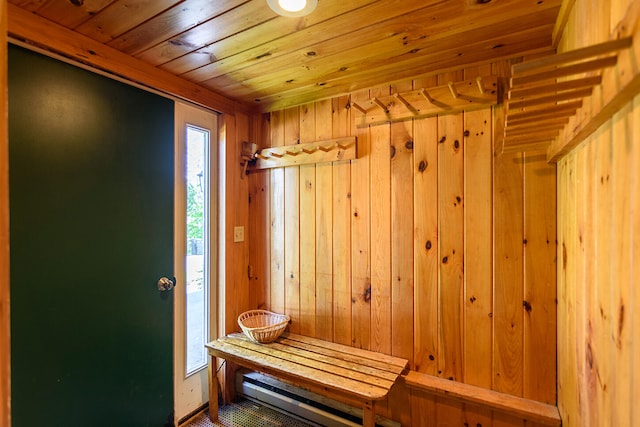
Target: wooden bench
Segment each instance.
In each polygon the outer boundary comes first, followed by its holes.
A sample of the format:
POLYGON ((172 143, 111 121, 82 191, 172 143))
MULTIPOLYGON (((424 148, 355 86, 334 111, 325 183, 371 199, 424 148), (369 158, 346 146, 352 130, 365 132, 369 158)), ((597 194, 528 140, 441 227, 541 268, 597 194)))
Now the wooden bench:
POLYGON ((386 398, 391 388, 402 374, 407 372, 408 366, 407 360, 299 335, 286 333, 271 344, 260 344, 250 341, 243 333, 227 335, 205 345, 210 356, 209 375, 209 391, 210 419, 215 422, 218 418, 218 385, 216 375, 216 358, 221 358, 236 365, 274 376, 301 386, 319 394, 331 397, 363 408, 363 426, 371 427, 375 426, 375 403, 386 398))
POLYGON ((461 383, 422 373, 412 371, 404 378, 408 387, 436 395, 485 407, 530 421, 551 426, 560 426, 562 421, 556 406, 543 403, 467 384, 461 383))

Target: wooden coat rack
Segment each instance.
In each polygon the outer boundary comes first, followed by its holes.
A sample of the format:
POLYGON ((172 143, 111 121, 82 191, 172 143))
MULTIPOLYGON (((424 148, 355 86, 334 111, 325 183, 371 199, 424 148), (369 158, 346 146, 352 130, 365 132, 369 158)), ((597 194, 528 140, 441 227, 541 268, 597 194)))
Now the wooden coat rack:
POLYGON ((502 152, 506 153, 511 152, 546 149, 569 123, 571 119, 583 105, 583 99, 591 95, 594 88, 603 82, 602 74, 604 70, 614 67, 618 61, 618 52, 632 46, 632 37, 627 37, 560 54, 518 64, 512 66, 505 108, 506 112, 504 130, 502 152))
POLYGON ((317 163, 351 160, 357 158, 357 141, 355 136, 351 137, 325 140, 308 143, 283 146, 266 148, 256 152, 253 159, 249 163, 247 167, 247 172, 251 172, 271 168, 301 165, 317 163))
POLYGON ((473 80, 450 82, 446 85, 420 89, 411 92, 401 93, 383 97, 376 97, 365 101, 351 102, 350 106, 361 114, 361 119, 357 121, 358 127, 365 127, 371 125, 428 117, 440 114, 449 114, 465 110, 471 110, 489 107, 497 103, 497 78, 493 76, 479 77, 473 80))

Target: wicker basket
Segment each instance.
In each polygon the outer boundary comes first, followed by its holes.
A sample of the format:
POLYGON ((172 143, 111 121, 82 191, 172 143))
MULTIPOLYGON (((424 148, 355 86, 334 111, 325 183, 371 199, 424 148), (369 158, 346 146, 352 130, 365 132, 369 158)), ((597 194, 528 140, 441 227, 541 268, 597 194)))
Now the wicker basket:
POLYGON ((269 343, 274 341, 282 334, 290 320, 290 316, 271 312, 266 310, 251 310, 243 313, 238 317, 238 324, 246 335, 253 341, 260 343, 269 343))

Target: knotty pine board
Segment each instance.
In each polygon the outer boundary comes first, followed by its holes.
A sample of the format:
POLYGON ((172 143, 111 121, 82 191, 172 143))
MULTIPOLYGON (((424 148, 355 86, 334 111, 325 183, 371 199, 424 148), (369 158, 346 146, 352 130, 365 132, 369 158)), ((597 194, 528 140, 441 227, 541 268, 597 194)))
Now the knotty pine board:
MULTIPOLYGON (((270 272, 270 189, 270 171, 264 171, 263 173, 251 174, 247 176, 249 183, 249 220, 246 238, 250 240, 249 249, 250 280, 249 285, 250 307, 263 309, 270 306, 270 294, 269 290, 270 272)), ((257 141, 259 146, 264 146, 266 141, 270 141, 269 114, 262 114, 252 120, 253 133, 250 138, 251 141, 257 141)))
POLYGON ((595 191, 597 199, 595 211, 597 248, 596 259, 597 264, 596 281, 592 283, 595 293, 599 315, 593 321, 597 328, 594 352, 596 367, 599 379, 596 400, 599 418, 603 424, 609 424, 616 402, 612 402, 610 393, 613 374, 611 363, 613 357, 611 341, 613 311, 611 309, 611 263, 610 254, 613 249, 611 245, 612 235, 612 223, 618 219, 613 217, 611 206, 612 189, 611 176, 613 172, 611 162, 611 124, 609 123, 596 132, 598 150, 595 175, 596 179, 595 191))
MULTIPOLYGON (((333 338, 333 234, 332 228, 333 202, 332 188, 333 184, 333 167, 331 163, 316 164, 316 337, 330 342, 333 338)), ((330 100, 316 102, 316 140, 328 139, 332 137, 332 104, 330 100)))
MULTIPOLYGON (((594 342, 596 323, 589 321, 599 315, 598 299, 589 283, 596 277, 597 271, 596 254, 597 256, 596 221, 594 213, 596 212, 597 200, 596 194, 592 190, 596 184, 597 178, 594 173, 597 156, 597 147, 593 140, 584 145, 586 153, 582 164, 579 169, 582 174, 583 182, 576 190, 583 193, 578 200, 584 200, 584 206, 580 206, 576 215, 579 219, 578 225, 584 224, 583 240, 585 245, 584 258, 581 263, 585 265, 584 278, 580 291, 577 296, 585 295, 585 314, 579 325, 584 329, 584 333, 576 333, 576 339, 584 338, 583 350, 585 355, 589 348, 594 349, 596 344, 594 342)), ((583 372, 578 371, 578 377, 584 378, 584 385, 576 384, 577 392, 582 400, 588 402, 588 407, 583 415, 587 419, 594 425, 598 425, 597 405, 595 403, 598 380, 597 370, 593 368, 593 363, 589 364, 587 359, 581 357, 582 361, 575 363, 577 369, 582 364, 583 372), (580 387, 585 387, 581 392, 580 387)), ((559 220, 558 225, 562 224, 561 220, 569 216, 565 215, 558 215, 559 220)), ((558 339, 558 360, 561 355, 561 344, 558 339)), ((567 358, 557 362, 560 367, 562 362, 567 363, 567 358)), ((566 210, 560 201, 558 208, 566 210)), ((559 178, 566 175, 558 174, 559 178)), ((566 369, 561 369, 563 374, 566 369)), ((560 403, 560 395, 557 399, 560 403)), ((562 288, 558 287, 558 292, 562 288)))
MULTIPOLYGON (((439 289, 438 226, 438 148, 437 137, 438 121, 437 117, 414 120, 414 176, 413 180, 414 214, 414 362, 414 370, 433 375, 437 373, 438 356, 439 328, 433 325, 439 325, 438 308, 439 289)), ((436 84, 436 77, 414 81, 414 86, 430 86, 436 84)))
MULTIPOLYGON (((351 277, 351 168, 350 161, 341 161, 333 163, 333 213, 332 217, 333 221, 333 314, 334 332, 333 341, 341 344, 350 345, 351 341, 352 316, 351 277)), ((350 132, 350 117, 348 105, 348 95, 332 99, 332 135, 337 138, 350 132)))
MULTIPOLYGON (((392 336, 392 355, 410 360, 410 366, 413 366, 413 321, 414 317, 413 306, 406 302, 412 300, 414 294, 413 285, 414 280, 413 263, 413 148, 413 125, 411 121, 394 123, 390 124, 391 138, 391 220, 392 233, 391 264, 392 336)), ((398 91, 411 90, 410 81, 403 86, 398 86, 393 90, 398 91)))
MULTIPOLYGON (((371 213, 370 205, 371 196, 370 179, 371 141, 369 128, 358 128, 356 114, 351 113, 351 134, 357 137, 358 144, 359 158, 351 160, 351 264, 352 275, 351 280, 352 304, 352 345, 358 348, 371 349, 371 242, 370 231, 371 213)), ((351 100, 356 101, 368 99, 369 95, 368 89, 352 93, 351 100)))
MULTIPOLYGON (((316 208, 316 164, 300 165, 299 186, 299 194, 300 257, 300 333, 307 336, 316 337, 316 306, 315 302, 316 288, 316 238, 315 234, 316 208)), ((316 123, 315 103, 300 106, 300 142, 305 143, 315 141, 316 123)))
POLYGON ((491 387, 492 321, 491 315, 493 292, 493 278, 491 265, 493 248, 491 244, 493 229, 492 188, 483 183, 492 181, 491 109, 464 113, 465 150, 464 155, 465 179, 464 213, 465 217, 464 251, 465 255, 465 287, 464 296, 465 330, 473 326, 474 333, 465 335, 465 353, 474 357, 466 357, 464 361, 464 378, 466 383, 486 387, 491 387))
MULTIPOLYGON (((391 194, 390 127, 389 123, 370 128, 371 142, 371 245, 371 308, 372 312, 371 321, 371 350, 391 354, 391 292, 390 288, 391 278, 391 261, 389 257, 391 249, 391 194)), ((387 87, 371 89, 371 96, 388 95, 390 89, 386 86, 387 87)))
POLYGON ((556 237, 556 193, 552 190, 556 180, 555 165, 546 163, 545 151, 525 152, 523 157, 524 183, 524 264, 525 280, 523 305, 524 323, 524 382, 523 397, 547 403, 556 404, 556 394, 554 389, 556 365, 556 336, 548 334, 548 325, 556 325, 556 310, 551 309, 556 303, 556 256, 557 252, 556 237), (537 351, 549 355, 543 359, 536 356, 537 351))
MULTIPOLYGON (((634 343, 640 343, 640 316, 636 313, 640 313, 640 291, 637 286, 632 285, 640 282, 640 239, 634 238, 630 249, 633 255, 631 262, 630 285, 631 298, 634 303, 629 307, 630 313, 635 313, 631 318, 630 327, 632 331, 631 341, 634 343)), ((631 183, 632 194, 631 199, 631 210, 636 213, 632 218, 632 229, 636 234, 640 228, 640 198, 640 177, 637 173, 633 175, 631 183)), ((635 97, 633 104, 633 113, 632 120, 635 132, 638 132, 638 123, 640 123, 640 97, 635 97)), ((633 170, 640 170, 640 148, 637 143, 633 146, 631 166, 633 170)), ((640 382, 640 369, 634 369, 630 381, 634 391, 632 396, 637 400, 637 387, 640 382)), ((640 348, 635 344, 633 348, 632 360, 637 361, 640 357, 640 348)), ((640 416, 636 412, 632 412, 631 417, 631 425, 640 423, 640 416)))
POLYGON ((493 312, 494 332, 493 389, 521 397, 523 385, 523 292, 524 282, 523 261, 523 176, 521 154, 503 154, 495 159, 494 174, 494 253, 496 266, 494 274, 494 308, 493 312))
MULTIPOLYGON (((285 261, 284 257, 285 243, 285 194, 284 196, 285 185, 284 181, 285 175, 283 167, 270 170, 270 227, 270 254, 271 258, 270 287, 270 310, 279 313, 284 312, 285 304, 285 261)), ((271 146, 283 146, 285 142, 285 111, 281 110, 271 113, 271 146)))
POLYGON ((462 324, 463 267, 464 236, 464 180, 463 176, 464 160, 464 144, 462 124, 462 114, 457 114, 438 117, 438 159, 439 163, 438 196, 440 217, 439 222, 440 313, 441 329, 438 370, 439 376, 459 381, 463 379, 462 343, 464 338, 462 324))
MULTIPOLYGON (((590 213, 587 203, 587 183, 589 175, 586 164, 587 148, 578 150, 575 157, 575 187, 571 194, 575 201, 575 208, 571 217, 575 217, 575 229, 578 234, 572 238, 571 246, 575 251, 575 264, 574 285, 572 289, 571 298, 575 314, 575 330, 571 333, 575 338, 575 354, 585 354, 588 348, 586 339, 588 327, 585 314, 589 303, 593 297, 587 288, 586 284, 588 280, 586 273, 589 264, 591 264, 586 256, 588 247, 591 239, 586 229, 586 222, 590 213)), ((579 403, 584 399, 578 385, 577 378, 583 378, 587 375, 588 363, 586 358, 577 358, 575 375, 571 370, 569 374, 575 377, 576 383, 571 386, 571 392, 575 394, 579 403)), ((573 346, 566 345, 570 352, 573 346)), ((567 380, 562 385, 570 384, 567 380)))
MULTIPOLYGON (((294 319, 289 326, 289 332, 300 333, 300 213, 300 193, 299 188, 300 170, 299 166, 284 167, 284 248, 285 294, 284 311, 294 319)), ((298 107, 292 107, 285 110, 285 146, 295 145, 299 143, 300 137, 300 120, 298 107)))
POLYGON ((638 149, 637 138, 633 136, 638 130, 632 119, 633 103, 629 103, 612 117, 611 150, 611 169, 616 172, 611 175, 611 206, 612 218, 610 263, 611 267, 611 335, 612 364, 615 368, 615 374, 611 375, 610 394, 612 403, 616 404, 609 421, 611 425, 625 425, 631 421, 630 416, 636 409, 632 389, 633 385, 630 381, 633 371, 639 365, 632 359, 631 320, 634 314, 628 309, 631 304, 631 287, 633 283, 630 279, 630 272, 632 263, 631 244, 632 239, 630 202, 633 196, 631 185, 631 175, 638 175, 638 170, 633 170, 631 162, 633 149, 638 149))
MULTIPOLYGON (((472 112, 465 111, 463 116, 464 122, 464 261, 465 280, 464 285, 463 308, 464 318, 463 329, 468 332, 473 327, 473 333, 464 333, 464 383, 490 388, 493 344, 492 332, 493 280, 492 262, 493 256, 492 237, 493 233, 492 186, 485 183, 492 182, 493 167, 492 142, 492 128, 493 118, 491 108, 472 112)), ((471 425, 492 426, 492 412, 485 408, 475 408, 465 405, 465 420, 471 425)), ((465 76, 479 75, 479 73, 490 73, 490 65, 465 71, 465 76)))

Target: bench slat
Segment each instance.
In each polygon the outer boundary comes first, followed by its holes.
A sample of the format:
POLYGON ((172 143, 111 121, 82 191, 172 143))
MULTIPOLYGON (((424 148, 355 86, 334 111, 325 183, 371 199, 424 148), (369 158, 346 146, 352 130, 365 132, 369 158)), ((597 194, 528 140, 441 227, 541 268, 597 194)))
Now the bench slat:
POLYGON ((312 345, 299 342, 287 339, 279 339, 276 344, 285 345, 291 352, 302 351, 310 358, 315 358, 321 361, 331 360, 331 363, 336 363, 340 366, 342 366, 362 372, 378 376, 394 381, 402 372, 400 368, 388 365, 383 362, 363 359, 357 356, 346 354, 347 353, 336 352, 312 345))
POLYGON ((263 351, 270 346, 256 344, 263 352, 241 346, 236 344, 245 342, 241 340, 226 339, 224 337, 206 344, 210 354, 258 371, 304 382, 311 382, 323 387, 330 387, 349 395, 355 396, 361 399, 380 400, 386 396, 393 382, 386 387, 377 386, 339 375, 310 367, 274 356, 271 351, 263 351))
MULTIPOLYGON (((341 368, 368 376, 372 378, 378 378, 393 383, 396 379, 398 375, 383 369, 378 369, 372 366, 367 366, 359 363, 343 360, 323 354, 314 352, 312 349, 299 348, 294 346, 281 344, 287 342, 283 339, 282 343, 278 342, 270 344, 271 347, 289 355, 300 357, 312 361, 327 365, 327 368, 333 371, 335 366, 341 368)), ((371 383, 377 386, 377 383, 371 383)), ((369 380, 365 382, 370 382, 369 380)))
POLYGON ((311 368, 317 371, 345 377, 349 379, 376 386, 389 389, 393 384, 393 380, 380 378, 380 377, 361 373, 354 370, 338 366, 338 363, 333 363, 330 361, 319 361, 312 358, 308 358, 297 354, 285 346, 274 343, 267 345, 257 344, 247 339, 236 337, 226 337, 219 339, 230 344, 246 350, 249 352, 275 357, 284 361, 311 368))
POLYGON ((280 339, 285 339, 300 342, 303 346, 307 345, 311 345, 336 352, 336 358, 338 353, 344 354, 344 360, 359 361, 367 360, 366 364, 373 366, 378 366, 391 372, 400 374, 408 370, 408 360, 384 354, 347 346, 340 344, 325 341, 319 339, 285 332, 280 339))

